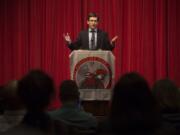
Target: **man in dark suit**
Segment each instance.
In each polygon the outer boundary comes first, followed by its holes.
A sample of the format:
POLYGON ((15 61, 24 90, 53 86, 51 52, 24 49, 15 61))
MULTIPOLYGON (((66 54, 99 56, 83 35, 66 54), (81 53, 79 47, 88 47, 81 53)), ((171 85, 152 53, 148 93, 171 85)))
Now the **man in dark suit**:
POLYGON ((118 37, 119 36, 115 36, 111 41, 109 41, 108 34, 105 32, 97 28, 98 23, 99 21, 99 17, 94 13, 89 13, 87 20, 87 23, 89 27, 87 30, 84 30, 80 32, 78 37, 76 41, 74 42, 73 43, 68 33, 66 34, 64 34, 64 38, 67 43, 68 47, 72 50, 76 50, 80 49, 87 50, 96 50, 100 49, 105 50, 113 50, 114 48, 114 43, 118 37))

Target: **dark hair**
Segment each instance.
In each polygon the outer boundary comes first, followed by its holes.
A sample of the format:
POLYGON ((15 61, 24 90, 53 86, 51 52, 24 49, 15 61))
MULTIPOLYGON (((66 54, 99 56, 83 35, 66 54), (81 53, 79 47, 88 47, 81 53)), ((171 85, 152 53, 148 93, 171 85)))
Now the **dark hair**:
POLYGON ((96 17, 98 22, 99 20, 99 18, 95 12, 90 12, 88 15, 87 20, 89 20, 91 16, 92 17, 96 17))
POLYGON ((157 104, 150 90, 150 88, 146 80, 139 74, 135 72, 131 72, 123 75, 122 76, 117 82, 113 90, 112 100, 110 118, 111 121, 113 126, 113 130, 119 132, 120 130, 127 131, 127 132, 133 130, 133 129, 138 130, 142 130, 142 128, 147 130, 159 124, 158 121, 159 114, 157 110, 157 104))
POLYGON ((0 85, 0 115, 4 113, 4 99, 3 92, 4 86, 2 85, 0 85))
POLYGON ((18 94, 17 95, 18 87, 18 80, 12 80, 10 81, 5 85, 3 90, 4 104, 5 109, 9 110, 13 110, 22 109, 23 107, 23 106, 18 94))
POLYGON ((153 86, 152 91, 160 106, 161 111, 180 111, 180 92, 178 88, 175 83, 171 80, 167 79, 163 79, 156 81, 153 86))
POLYGON ((44 72, 40 70, 32 70, 19 81, 18 86, 18 93, 23 102, 29 111, 30 110, 44 110, 48 105, 50 101, 51 97, 54 93, 54 85, 53 81, 49 75, 44 72))
POLYGON ((67 80, 63 81, 60 85, 59 89, 60 91, 59 96, 62 102, 71 101, 75 101, 79 100, 79 96, 80 94, 78 90, 78 87, 75 81, 71 80, 67 80))

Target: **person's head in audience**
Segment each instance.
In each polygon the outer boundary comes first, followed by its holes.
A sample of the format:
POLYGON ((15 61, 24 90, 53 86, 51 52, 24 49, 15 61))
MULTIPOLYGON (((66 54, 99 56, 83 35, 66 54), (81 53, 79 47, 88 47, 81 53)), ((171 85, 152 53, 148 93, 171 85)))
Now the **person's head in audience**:
POLYGON ((80 102, 80 95, 78 87, 75 81, 71 80, 65 80, 61 82, 59 88, 59 99, 62 103, 62 107, 60 109, 50 112, 50 114, 53 119, 62 121, 71 129, 70 134, 83 134, 94 133, 97 127, 97 121, 95 117, 91 114, 87 112, 85 112, 81 106, 80 102))
POLYGON ((35 129, 39 129, 44 132, 51 132, 52 130, 52 121, 49 115, 45 112, 49 104, 51 99, 54 94, 54 85, 53 81, 50 76, 46 73, 40 70, 32 70, 28 73, 19 81, 18 86, 18 93, 25 106, 27 110, 27 112, 23 120, 23 123, 29 127, 31 127, 35 129))
POLYGON ((180 91, 176 85, 172 80, 168 79, 163 79, 156 81, 153 86, 152 91, 159 104, 160 108, 163 114, 164 111, 165 112, 169 112, 167 113, 174 112, 180 112, 180 91))
POLYGON ((59 96, 61 100, 61 101, 63 104, 70 103, 77 103, 79 102, 80 94, 78 90, 78 87, 75 81, 71 80, 65 80, 60 84, 59 91, 60 89, 59 94, 59 96))
POLYGON ((115 85, 113 89, 110 117, 110 120, 112 124, 113 130, 115 132, 130 132, 147 130, 151 130, 151 129, 156 127, 159 122, 159 115, 157 107, 157 104, 150 90, 148 83, 145 78, 144 78, 139 74, 135 72, 132 72, 122 75, 115 85))
POLYGON ((11 80, 13 81, 9 81, 4 87, 2 93, 3 97, 4 109, 7 110, 12 110, 12 111, 14 110, 23 109, 23 105, 21 100, 20 99, 18 93, 17 95, 18 89, 18 81, 16 80, 11 80))
POLYGON ((2 122, 0 125, 0 132, 5 132, 15 127, 21 123, 23 119, 26 112, 22 102, 18 94, 18 81, 16 80, 12 80, 5 84, 4 86, 1 90, 1 109, 3 110, 1 110, 3 114, 1 118, 1 122, 2 122), (3 123, 2 121, 3 119, 3 123))
POLYGON ((47 107, 49 104, 52 97, 54 93, 54 85, 53 81, 49 75, 44 72, 40 70, 32 70, 20 80, 18 84, 18 93, 21 98, 27 109, 27 110, 32 111, 44 111, 47 107))

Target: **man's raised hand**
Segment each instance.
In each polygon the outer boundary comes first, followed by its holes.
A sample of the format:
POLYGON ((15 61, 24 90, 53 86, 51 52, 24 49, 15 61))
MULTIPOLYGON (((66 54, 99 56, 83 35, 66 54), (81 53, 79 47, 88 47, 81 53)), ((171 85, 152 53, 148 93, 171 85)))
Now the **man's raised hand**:
POLYGON ((63 34, 63 36, 66 42, 69 44, 71 43, 71 39, 69 35, 69 33, 65 34, 63 34))
POLYGON ((118 36, 117 35, 113 37, 111 41, 111 44, 115 44, 113 43, 117 40, 118 36))

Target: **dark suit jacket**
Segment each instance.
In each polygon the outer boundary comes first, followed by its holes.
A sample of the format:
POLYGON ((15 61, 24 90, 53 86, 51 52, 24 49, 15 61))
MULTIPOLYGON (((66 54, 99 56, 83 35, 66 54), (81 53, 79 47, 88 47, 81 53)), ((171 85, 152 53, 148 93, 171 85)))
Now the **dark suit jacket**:
MULTIPOLYGON (((72 50, 76 50, 81 49, 86 50, 90 50, 89 45, 89 41, 88 30, 85 30, 80 32, 78 37, 76 41, 71 43, 71 44, 68 45, 68 47, 72 50)), ((111 45, 109 40, 108 35, 107 33, 99 29, 97 31, 97 45, 95 50, 101 49, 104 50, 113 50, 114 46, 115 45, 111 45)))

